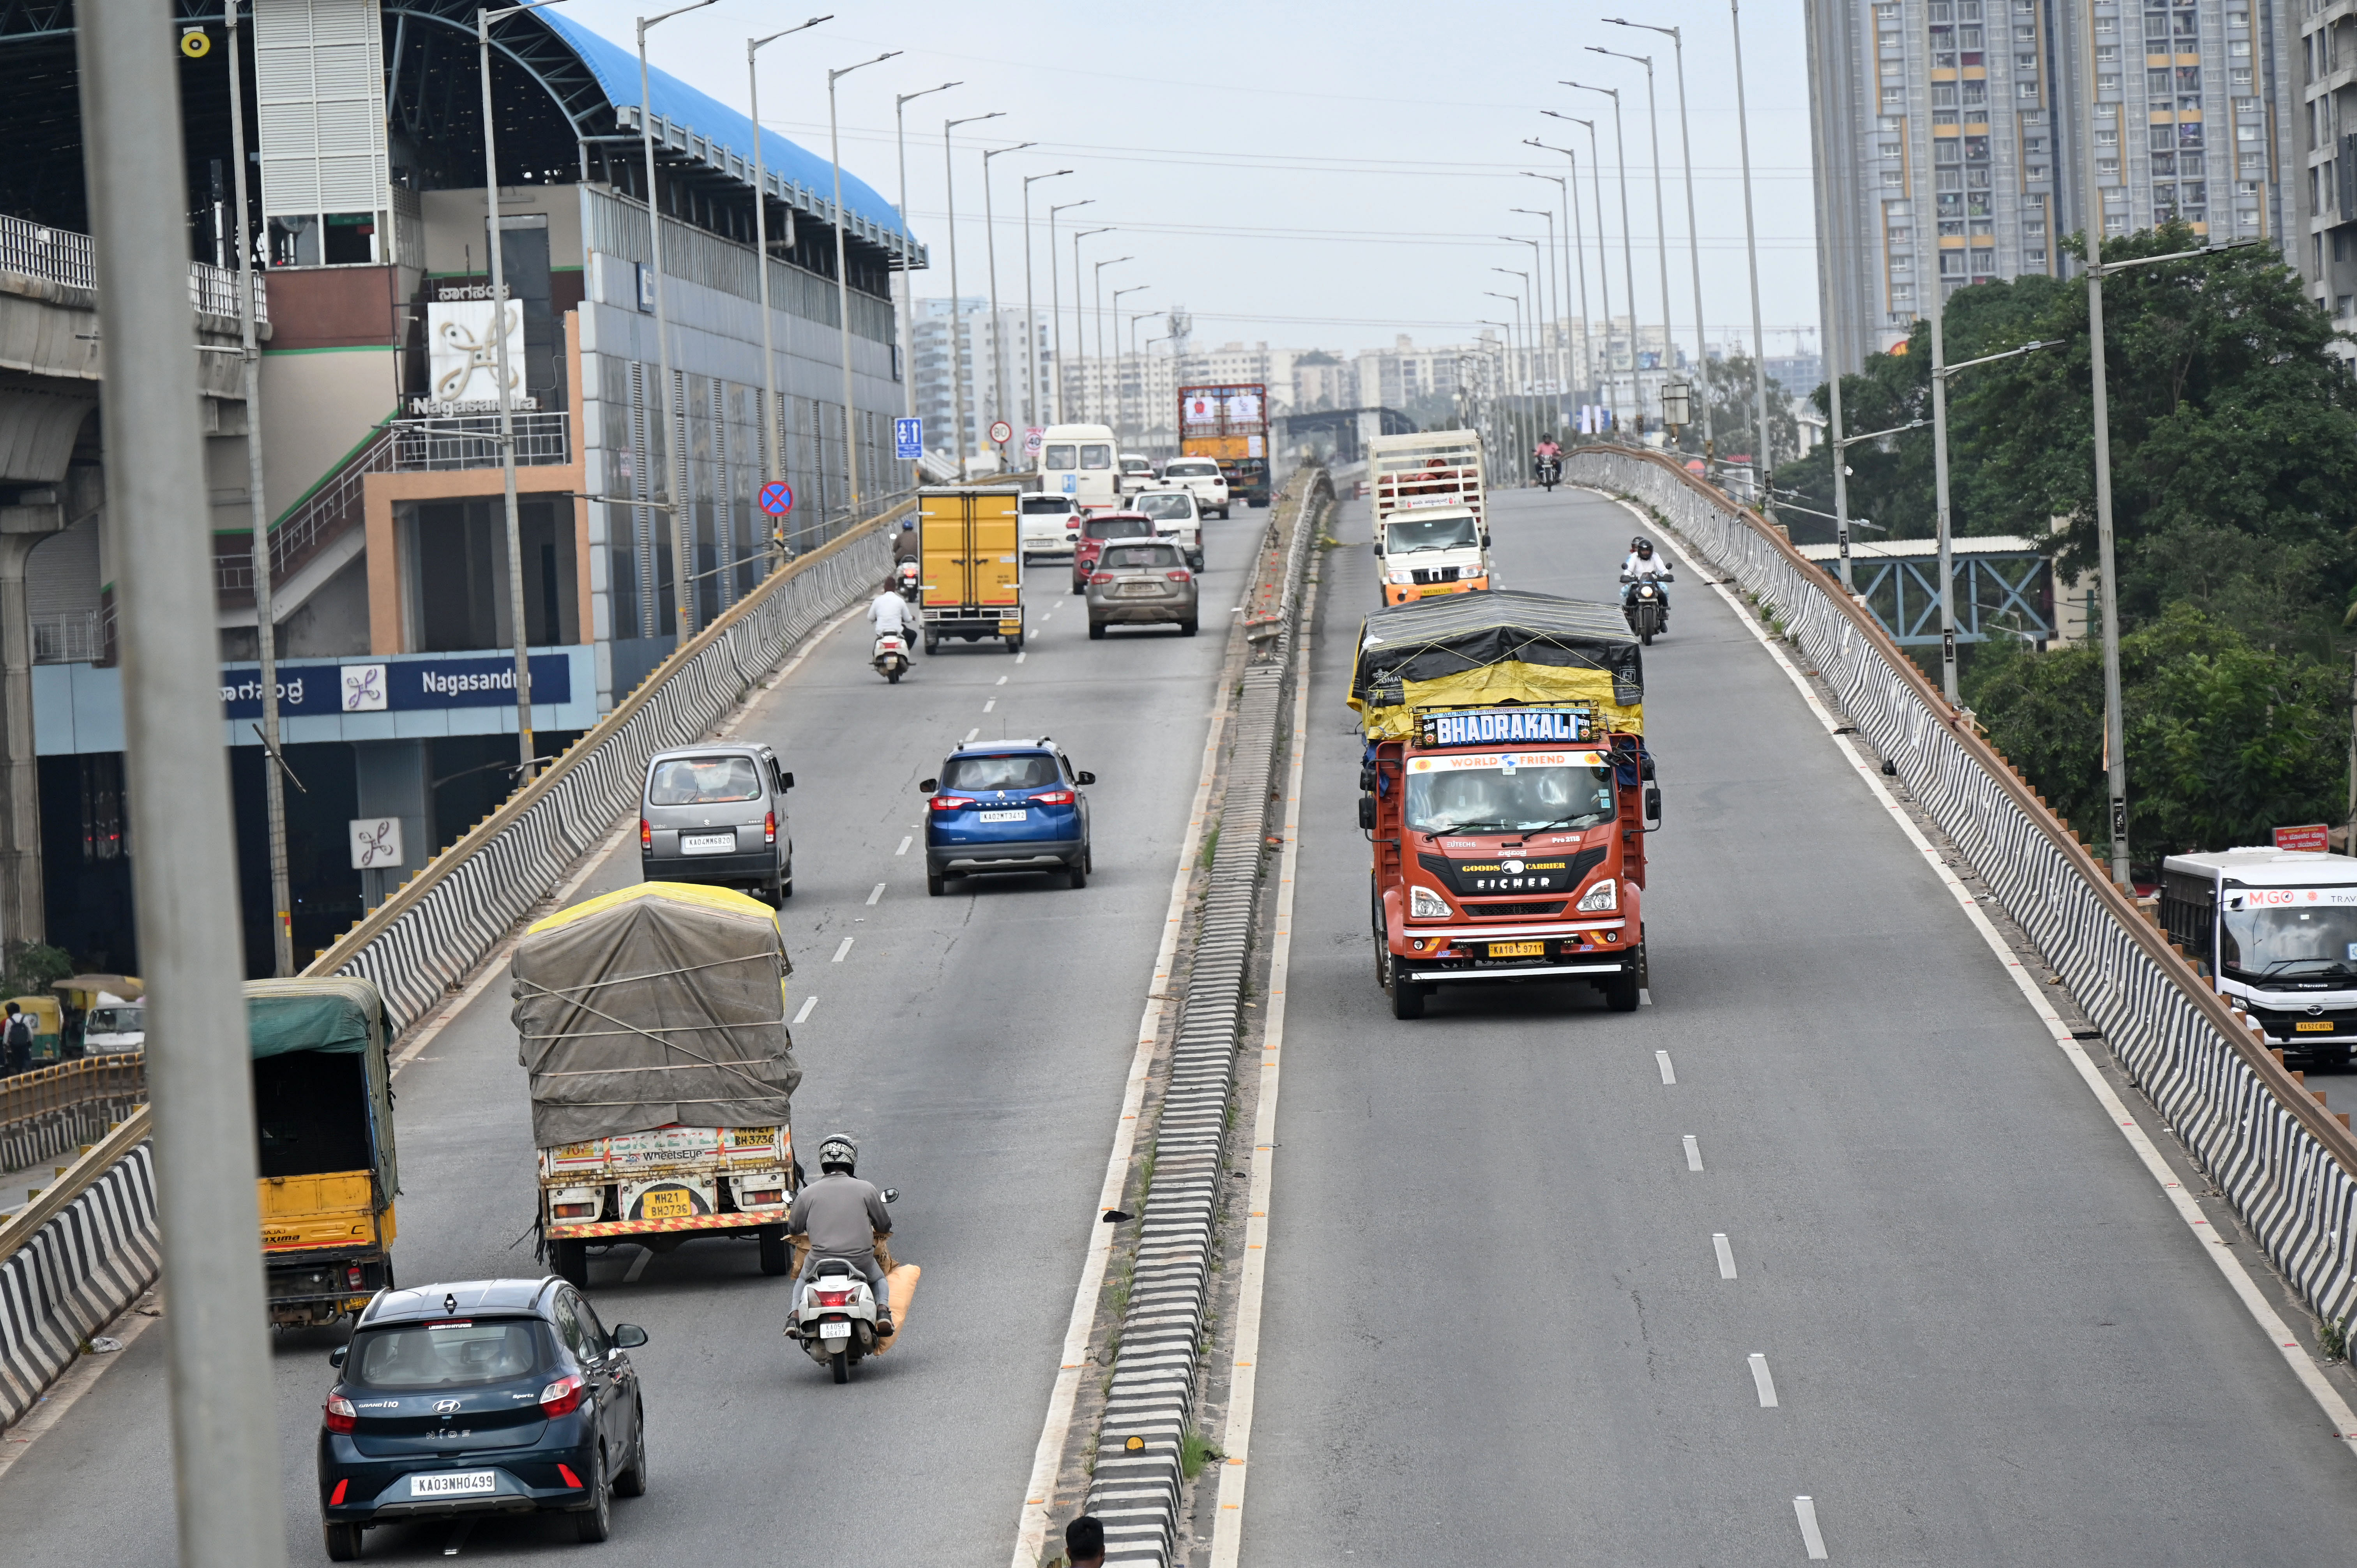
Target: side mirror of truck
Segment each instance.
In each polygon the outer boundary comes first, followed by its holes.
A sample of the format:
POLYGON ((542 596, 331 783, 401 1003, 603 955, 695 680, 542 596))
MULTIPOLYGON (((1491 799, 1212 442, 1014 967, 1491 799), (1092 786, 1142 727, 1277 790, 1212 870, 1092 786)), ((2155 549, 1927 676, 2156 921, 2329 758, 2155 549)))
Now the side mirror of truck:
POLYGON ((1375 556, 1381 557, 1385 553, 1383 540, 1379 532, 1372 542, 1372 550, 1375 556))
POLYGON ((1093 785, 1096 781, 1096 776, 1092 772, 1082 770, 1076 773, 1074 777, 1077 783, 1083 786, 1093 785))
POLYGON ((1482 548, 1487 549, 1491 546, 1491 537, 1488 532, 1484 531, 1480 535, 1480 544, 1482 548))
POLYGON ((1660 830, 1662 821, 1662 795, 1658 785, 1647 785, 1643 798, 1644 831, 1650 832, 1660 830))
POLYGON ((329 1352, 328 1359, 332 1367, 341 1368, 345 1363, 349 1351, 348 1345, 336 1348, 329 1352))
POLYGON ((929 778, 920 781, 919 788, 921 793, 929 796, 933 794, 937 791, 939 785, 938 779, 929 778))
POLYGON ((642 1327, 630 1323, 617 1323, 612 1330, 612 1342, 616 1348, 628 1349, 641 1347, 648 1343, 650 1337, 642 1327))
POLYGON ((1377 808, 1375 800, 1372 795, 1361 795, 1358 804, 1358 822, 1361 829, 1371 832, 1376 827, 1377 808))

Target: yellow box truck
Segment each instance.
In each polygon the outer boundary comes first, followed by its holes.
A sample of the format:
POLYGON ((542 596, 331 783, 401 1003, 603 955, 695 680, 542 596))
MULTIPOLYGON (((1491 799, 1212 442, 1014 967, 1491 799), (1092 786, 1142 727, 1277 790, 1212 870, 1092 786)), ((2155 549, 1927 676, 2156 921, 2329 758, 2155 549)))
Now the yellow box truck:
POLYGON ((1009 652, 1020 652, 1024 639, 1019 506, 1022 489, 1009 487, 925 489, 919 493, 922 650, 932 654, 942 640, 953 638, 969 643, 985 638, 1001 639, 1009 652))

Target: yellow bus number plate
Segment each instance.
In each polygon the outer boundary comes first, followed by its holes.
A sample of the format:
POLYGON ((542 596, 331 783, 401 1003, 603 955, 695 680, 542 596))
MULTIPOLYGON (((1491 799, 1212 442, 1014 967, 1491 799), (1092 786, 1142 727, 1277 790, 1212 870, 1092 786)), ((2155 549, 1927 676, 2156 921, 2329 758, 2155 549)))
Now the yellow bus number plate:
POLYGON ((2336 1026, 2330 1021, 2303 1021, 2296 1024, 2296 1032, 2306 1033, 2330 1033, 2336 1026))
POLYGON ((1544 945, 1543 941, 1532 940, 1513 942, 1493 942, 1488 945, 1489 957, 1497 958, 1533 956, 1544 956, 1544 945))
POLYGON ((693 1201, 689 1194, 683 1190, 658 1190, 645 1195, 641 1204, 641 1217, 651 1219, 691 1217, 694 1212, 693 1201))

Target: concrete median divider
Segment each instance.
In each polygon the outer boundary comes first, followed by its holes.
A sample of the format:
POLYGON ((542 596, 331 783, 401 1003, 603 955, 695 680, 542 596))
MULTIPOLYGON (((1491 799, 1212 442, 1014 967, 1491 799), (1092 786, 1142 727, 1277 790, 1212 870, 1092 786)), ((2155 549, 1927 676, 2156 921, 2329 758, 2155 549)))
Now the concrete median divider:
POLYGON ((144 1107, 85 1153, 60 1178, 0 1227, 0 1429, 14 1424, 33 1408, 45 1390, 72 1364, 89 1337, 155 1284, 162 1262, 156 1223, 153 1155, 144 1107))
POLYGON ((1589 446, 1567 455, 1565 480, 1637 501, 1665 520, 1713 566, 1770 609, 1838 694, 1852 722, 1893 766, 1922 807, 1967 856, 2072 991, 2126 1071, 2158 1111, 2198 1165, 2229 1199, 2247 1231, 2323 1323, 2344 1326, 2357 1305, 2357 1137, 2289 1072, 2244 1015, 2220 997, 2072 831, 1898 648, 1867 609, 1756 515, 1658 455, 1589 446))

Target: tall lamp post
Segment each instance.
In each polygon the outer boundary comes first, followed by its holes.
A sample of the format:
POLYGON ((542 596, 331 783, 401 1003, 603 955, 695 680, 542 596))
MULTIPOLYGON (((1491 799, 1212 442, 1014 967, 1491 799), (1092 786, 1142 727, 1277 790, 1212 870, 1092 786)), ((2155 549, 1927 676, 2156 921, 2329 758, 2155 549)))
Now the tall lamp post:
POLYGON ((897 57, 903 51, 892 50, 845 68, 828 70, 830 156, 833 172, 831 219, 834 229, 838 288, 839 349, 844 400, 844 442, 846 484, 846 517, 856 517, 860 499, 855 395, 852 360, 846 238, 844 219, 836 85, 840 79, 860 69, 897 57))
POLYGON ((1567 360, 1558 327, 1566 305, 1559 254, 1555 245, 1555 214, 1551 210, 1514 208, 1508 209, 1517 214, 1541 216, 1548 226, 1544 257, 1538 264, 1544 293, 1551 297, 1551 303, 1542 306, 1545 326, 1540 339, 1543 360, 1553 387, 1551 398, 1558 401, 1567 381, 1567 360))
POLYGON ((1589 51, 1641 64, 1645 71, 1656 214, 1657 251, 1663 316, 1664 343, 1662 360, 1664 388, 1673 373, 1675 350, 1667 249, 1667 240, 1653 62, 1651 57, 1623 53, 1588 45, 1589 51))
POLYGON ((1641 382, 1641 347, 1635 302, 1636 293, 1633 281, 1632 227, 1629 216, 1624 134, 1620 91, 1566 81, 1558 84, 1607 96, 1612 102, 1615 124, 1617 176, 1620 209, 1624 258, 1624 277, 1631 315, 1632 393, 1637 405, 1638 433, 1641 437, 1644 429, 1645 409, 1641 382))
POLYGON ((954 437, 952 454, 957 480, 966 478, 967 423, 963 388, 967 356, 958 276, 957 248, 955 234, 953 160, 950 134, 956 126, 1003 117, 1004 111, 944 120, 943 140, 947 207, 946 227, 950 266, 950 374, 952 394, 954 437))
POLYGON ((912 286, 909 275, 908 195, 905 143, 905 107, 909 102, 963 84, 954 81, 909 93, 895 95, 896 137, 899 188, 899 218, 902 248, 902 260, 898 337, 903 361, 904 416, 915 417, 912 326, 912 286))
MULTIPOLYGON (((1935 491, 1943 696, 1952 707, 1959 706, 1953 583, 1952 525, 1946 413, 1946 381, 1961 371, 2060 345, 2054 341, 2034 341, 2015 349, 1950 365, 1945 362, 1943 327, 1944 299, 1935 301, 1931 319, 1932 402, 1935 450, 1935 491)), ((1835 465, 1837 471, 1842 467, 1837 452, 1835 465)))
POLYGON ((1103 391, 1105 375, 1104 312, 1101 274, 1106 266, 1125 263, 1135 259, 1134 254, 1095 262, 1092 270, 1092 300, 1097 352, 1095 376, 1100 389, 1095 401, 1095 411, 1102 416, 1105 401, 1103 391))
POLYGON ((1158 317, 1162 312, 1149 311, 1131 314, 1128 318, 1131 363, 1137 376, 1140 404, 1140 418, 1135 429, 1140 446, 1150 445, 1148 382, 1146 360, 1140 354, 1136 330, 1139 320, 1158 317))
MULTIPOLYGON (((1510 389, 1514 380, 1513 362, 1520 355, 1523 310, 1522 299, 1512 295, 1485 290, 1485 295, 1504 301, 1513 307, 1513 319, 1511 325, 1500 323, 1501 330, 1512 334, 1505 340, 1506 353, 1501 381, 1510 389)), ((1522 413, 1520 396, 1509 390, 1506 395, 1512 400, 1506 405, 1503 441, 1514 448, 1512 464, 1501 466, 1517 476, 1516 484, 1523 484, 1518 449, 1522 446, 1522 413)), ((1493 272, 1506 270, 1492 267, 1493 272)))
MULTIPOLYGON (((784 478, 783 467, 775 449, 780 411, 776 371, 766 214, 768 197, 762 129, 759 116, 757 57, 759 48, 831 19, 831 15, 813 17, 796 27, 748 41, 748 99, 754 142, 756 220, 759 290, 762 330, 764 401, 759 449, 765 458, 764 480, 784 478)), ((903 260, 906 255, 905 172, 901 222, 903 260)))
MULTIPOLYGON (((1705 312, 1700 269, 1690 134, 1683 67, 1683 44, 1681 28, 1631 22, 1620 18, 1606 18, 1610 24, 1663 34, 1672 38, 1677 84, 1690 260, 1697 336, 1697 370, 1702 379, 1701 416, 1706 472, 1707 476, 1714 461, 1715 445, 1705 312)), ((1834 434, 1840 435, 1838 373, 1834 379, 1834 434)), ((1843 553, 1844 584, 1849 585, 1847 552, 1843 553)))
POLYGON ((1552 381, 1555 374, 1554 351, 1544 324, 1555 315, 1547 305, 1551 259, 1553 254, 1553 214, 1542 210, 1515 208, 1509 210, 1519 214, 1540 216, 1547 221, 1549 233, 1542 250, 1542 242, 1534 238, 1500 235, 1500 239, 1533 247, 1534 270, 1531 286, 1534 298, 1533 319, 1534 329, 1532 348, 1536 362, 1536 375, 1552 381))
POLYGON ((1583 391, 1592 390, 1592 370, 1589 360, 1589 321, 1586 286, 1584 238, 1581 234, 1577 188, 1577 158, 1573 149, 1557 147, 1533 138, 1524 138, 1524 145, 1545 150, 1563 152, 1567 159, 1567 177, 1533 175, 1556 183, 1563 191, 1566 222, 1565 237, 1566 276, 1576 278, 1581 313, 1578 371, 1583 391))
MULTIPOLYGON (((985 211, 985 235, 990 308, 989 320, 993 366, 993 418, 1002 418, 1008 412, 996 264, 995 218, 989 162, 994 157, 1036 146, 1036 143, 1028 142, 1007 147, 985 150, 982 155, 985 211)), ((1002 475, 1007 471, 1004 442, 999 444, 999 471, 1002 475)))
POLYGON ((1739 24, 1739 0, 1729 0, 1744 200, 1747 253, 1754 342, 1755 414, 1760 451, 1754 455, 1754 479, 1761 506, 1768 509, 1770 446, 1764 363, 1764 330, 1761 319, 1754 205, 1739 24))
MULTIPOLYGON (((1117 363, 1115 372, 1114 411, 1117 449, 1127 414, 1127 394, 1126 371, 1117 363)), ((1153 285, 1130 285, 1113 291, 1112 303, 1115 324, 1114 338, 1114 354, 1117 362, 1120 359, 1120 301, 1124 295, 1145 290, 1153 285)), ((1133 324, 1133 349, 1135 336, 1133 324)), ((1115 462, 1118 466, 1118 450, 1115 462)))
POLYGON ((288 869, 277 692, 273 564, 259 417, 259 357, 248 202, 238 6, 233 2, 223 5, 231 111, 242 392, 245 400, 251 543, 256 613, 258 674, 261 692, 266 831, 274 950, 274 975, 284 978, 294 973, 291 926, 291 889, 288 869))
MULTIPOLYGON (((1064 424, 1065 386, 1067 376, 1065 359, 1062 347, 1060 291, 1055 230, 1057 214, 1063 210, 1093 204, 1095 198, 1050 206, 1049 209, 1050 280, 1051 291, 1050 315, 1055 364, 1050 382, 1051 423, 1064 424)), ((1079 286, 1076 238, 1074 289, 1077 297, 1079 286)))
MULTIPOLYGON (((1501 450, 1510 443, 1511 437, 1504 426, 1500 398, 1495 392, 1490 397, 1487 416, 1482 423, 1487 431, 1490 443, 1501 450)), ((1512 329, 1509 323, 1483 318, 1475 324, 1495 328, 1502 337, 1512 329)), ((1482 356, 1484 381, 1491 379, 1491 355, 1485 352, 1482 356)), ((1493 472, 1502 469, 1501 461, 1492 461, 1489 467, 1493 472)), ((1502 369, 1496 373, 1497 385, 1502 389, 1503 374, 1502 369)), ((1491 291, 1482 291, 1490 297, 1505 298, 1510 297, 1491 291)))
MULTIPOLYGON (((1612 381, 1613 360, 1612 345, 1613 328, 1609 279, 1609 251, 1605 241, 1606 216, 1600 180, 1600 157, 1596 123, 1553 110, 1541 110, 1543 114, 1586 127, 1591 141, 1591 192, 1598 219, 1598 246, 1600 302, 1604 312, 1605 344, 1601 399, 1608 410, 1613 408, 1612 381)), ((1632 374, 1635 364, 1634 316, 1631 308, 1631 354, 1632 374)), ((1618 430, 1617 412, 1613 423, 1618 430)))
MULTIPOLYGON (((662 253, 660 198, 651 122, 651 100, 646 40, 649 31, 662 22, 713 4, 716 0, 692 0, 690 4, 635 23, 641 91, 639 113, 645 172, 658 338, 658 414, 666 449, 676 638, 683 645, 693 631, 693 579, 687 531, 693 526, 693 512, 686 500, 684 458, 673 421, 666 290, 662 253)), ((500 280, 496 171, 489 178, 494 293, 505 311, 500 280)), ((501 388, 502 449, 511 454, 502 321, 497 338, 502 348, 498 373, 501 388)), ((523 629, 518 624, 519 720, 528 719, 528 662, 522 651, 523 629)), ((521 556, 513 501, 510 499, 511 580, 521 587, 521 556)), ((491 105, 488 69, 483 72, 488 156, 491 105)), ((512 455, 507 459, 507 492, 513 494, 512 455)), ((528 769, 532 759, 529 741, 525 742, 523 762, 528 769)), ((488 49, 487 21, 480 35, 488 49)), ((511 611, 521 623, 520 609, 511 611)))
MULTIPOLYGON (((1030 187, 1038 181, 1066 176, 1072 172, 1070 168, 1023 177, 1022 184, 1026 285, 1026 326, 1024 353, 1026 389, 1023 403, 1027 424, 1035 425, 1040 423, 1039 405, 1039 380, 1034 288, 1035 276, 1031 248, 1030 187)), ((1050 247, 1051 270, 1053 262, 1052 243, 1050 247)))

